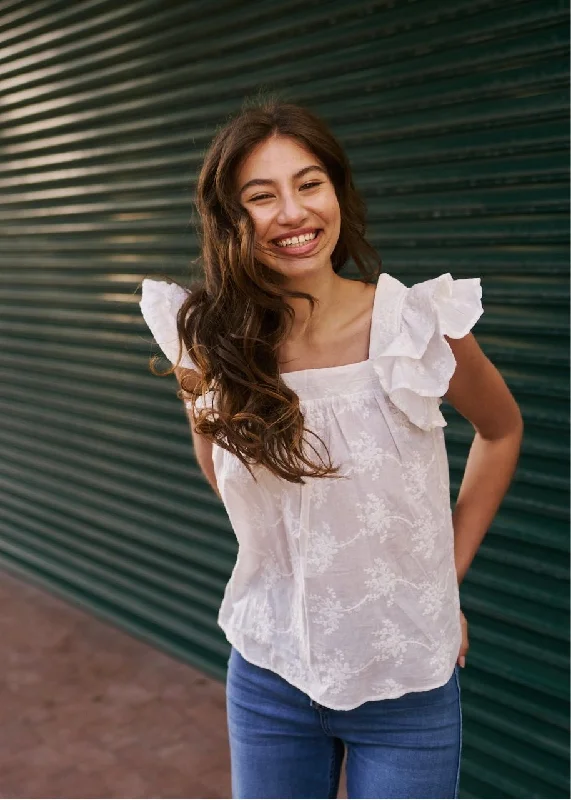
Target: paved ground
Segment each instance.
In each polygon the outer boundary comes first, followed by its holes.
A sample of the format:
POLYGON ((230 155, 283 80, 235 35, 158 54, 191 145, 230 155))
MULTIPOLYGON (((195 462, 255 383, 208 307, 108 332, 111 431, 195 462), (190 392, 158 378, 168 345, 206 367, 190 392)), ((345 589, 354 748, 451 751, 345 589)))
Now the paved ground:
MULTIPOLYGON (((0 687, 0 798, 227 798, 231 796, 224 685, 37 589, 0 572, 0 649, 2 664, 0 687)), ((339 797, 346 797, 344 782, 339 797)))
POLYGON ((12 798, 230 798, 230 786, 224 685, 34 588, 0 574, 0 641, 3 679, 0 683, 0 797, 12 798))

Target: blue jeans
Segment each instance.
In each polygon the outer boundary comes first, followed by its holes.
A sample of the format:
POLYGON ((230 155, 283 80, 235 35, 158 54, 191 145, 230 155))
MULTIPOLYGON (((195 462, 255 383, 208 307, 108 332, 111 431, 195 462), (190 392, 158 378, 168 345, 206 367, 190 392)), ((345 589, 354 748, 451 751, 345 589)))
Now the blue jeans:
POLYGON ((354 709, 346 711, 332 710, 315 703, 307 695, 271 671, 251 664, 233 647, 228 664, 226 690, 233 798, 336 798, 345 749, 347 753, 345 769, 348 798, 456 798, 458 794, 462 732, 461 699, 457 665, 447 683, 435 689, 408 693, 398 698, 366 702, 354 709))

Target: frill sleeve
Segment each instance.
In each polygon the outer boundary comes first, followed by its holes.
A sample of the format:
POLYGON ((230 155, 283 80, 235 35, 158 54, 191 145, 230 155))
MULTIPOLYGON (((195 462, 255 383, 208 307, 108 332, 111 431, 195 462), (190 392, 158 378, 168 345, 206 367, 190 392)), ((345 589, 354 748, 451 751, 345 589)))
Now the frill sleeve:
MULTIPOLYGON (((142 293, 139 305, 144 319, 157 343, 165 355, 173 365, 177 363, 179 351, 179 340, 177 328, 177 313, 188 294, 187 290, 177 284, 154 280, 146 278, 142 283, 142 293)), ((177 366, 192 369, 197 369, 184 347, 182 347, 182 354, 177 366)))
POLYGON ((402 411, 414 425, 427 431, 447 424, 439 408, 456 366, 454 355, 444 335, 457 340, 467 335, 483 313, 481 279, 454 279, 447 273, 437 278, 416 284, 410 288, 403 287, 400 309, 396 315, 394 331, 385 331, 386 337, 372 362, 384 390, 394 405, 402 411))

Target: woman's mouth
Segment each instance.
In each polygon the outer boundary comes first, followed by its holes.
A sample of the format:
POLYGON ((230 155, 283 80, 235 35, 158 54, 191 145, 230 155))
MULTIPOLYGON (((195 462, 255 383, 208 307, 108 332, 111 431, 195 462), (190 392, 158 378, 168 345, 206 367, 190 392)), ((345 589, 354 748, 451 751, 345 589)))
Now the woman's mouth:
POLYGON ((299 237, 286 237, 277 240, 275 239, 271 242, 274 247, 280 251, 289 255, 304 255, 314 249, 321 238, 323 233, 323 229, 317 229, 311 234, 305 234, 299 237))

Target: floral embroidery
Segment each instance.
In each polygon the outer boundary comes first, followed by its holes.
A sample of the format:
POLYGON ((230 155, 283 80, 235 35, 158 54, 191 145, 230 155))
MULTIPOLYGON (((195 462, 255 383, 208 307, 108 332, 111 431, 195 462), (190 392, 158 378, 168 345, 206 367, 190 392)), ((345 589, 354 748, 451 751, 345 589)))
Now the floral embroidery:
POLYGON ((387 698, 396 698, 406 693, 407 691, 406 687, 402 684, 391 678, 390 678, 374 686, 373 691, 377 694, 387 698))
POLYGON ((261 579, 266 590, 267 591, 271 591, 276 585, 280 579, 291 578, 293 571, 283 572, 282 571, 275 553, 271 552, 265 559, 262 571, 261 572, 261 579))
POLYGON ((406 485, 406 489, 409 496, 412 500, 417 501, 421 499, 426 492, 427 484, 427 475, 432 468, 435 461, 434 456, 428 461, 422 458, 419 452, 415 452, 414 457, 408 462, 403 465, 403 479, 406 485))
POLYGON ((372 645, 374 649, 379 651, 381 660, 385 661, 392 659, 395 666, 400 666, 404 660, 404 655, 407 651, 408 643, 398 624, 391 620, 386 620, 381 628, 374 632, 375 639, 372 645))
POLYGON ((354 439, 350 440, 350 444, 353 458, 353 473, 368 473, 373 480, 378 480, 381 475, 381 469, 385 461, 389 459, 399 461, 395 456, 379 447, 377 442, 372 434, 361 433, 359 437, 354 439))
POLYGON ((451 638, 446 636, 446 631, 440 630, 437 640, 440 644, 434 646, 433 653, 428 662, 433 669, 435 673, 439 673, 445 669, 448 670, 451 662, 455 663, 461 639, 455 641, 451 638))
POLYGON ((334 480, 327 478, 323 478, 321 479, 315 479, 312 485, 312 491, 311 498, 313 510, 316 511, 323 507, 327 499, 329 494, 336 482, 334 480))
POLYGON ((394 601, 394 591, 399 579, 386 562, 379 558, 374 558, 374 567, 368 567, 364 568, 364 572, 372 576, 369 580, 365 580, 364 584, 371 590, 370 593, 373 597, 378 598, 382 597, 386 598, 386 606, 391 607, 394 601))
POLYGON ((311 530, 309 537, 308 547, 306 556, 308 568, 311 572, 318 573, 323 573, 330 567, 334 556, 337 552, 339 548, 337 541, 331 530, 330 524, 322 523, 319 530, 311 530))
POLYGON ((308 598, 315 602, 311 608, 315 624, 323 627, 323 634, 328 635, 339 629, 339 621, 344 615, 344 610, 333 589, 328 587, 326 596, 316 595, 312 595, 308 598))
POLYGON ((264 598, 252 605, 249 616, 250 626, 250 634, 256 640, 263 643, 270 643, 273 637, 273 633, 275 628, 275 621, 269 604, 266 598, 264 598))
POLYGON ((435 619, 441 612, 445 598, 445 589, 442 585, 426 582, 418 586, 422 593, 419 595, 419 605, 424 616, 430 616, 435 619))
POLYGON ((324 686, 328 687, 332 695, 337 695, 343 691, 354 672, 351 667, 346 655, 341 648, 336 648, 332 653, 329 661, 320 664, 320 680, 324 686))
POLYGON ((360 531, 358 535, 374 535, 377 543, 380 544, 384 542, 392 525, 395 521, 410 525, 409 521, 404 517, 396 515, 391 515, 387 503, 382 498, 370 492, 367 496, 367 502, 358 504, 356 508, 364 510, 357 512, 357 518, 366 524, 360 531))
POLYGON ((435 520, 427 512, 427 516, 416 518, 412 524, 413 528, 412 540, 413 544, 412 552, 421 555, 426 559, 431 558, 434 551, 435 543, 438 539, 439 528, 435 520))

